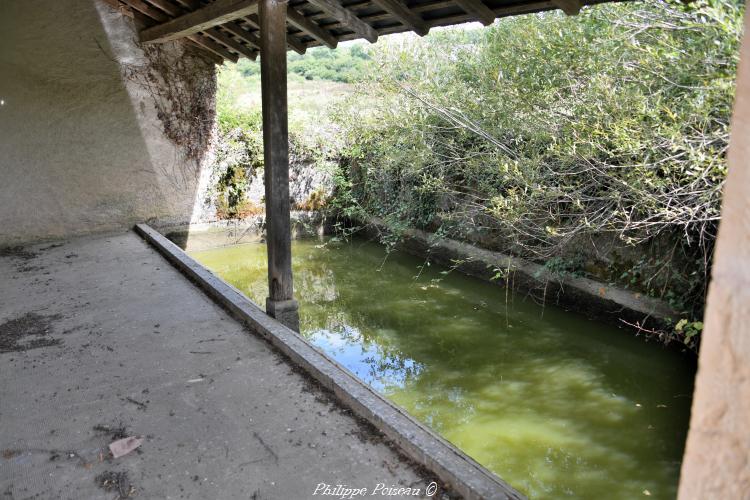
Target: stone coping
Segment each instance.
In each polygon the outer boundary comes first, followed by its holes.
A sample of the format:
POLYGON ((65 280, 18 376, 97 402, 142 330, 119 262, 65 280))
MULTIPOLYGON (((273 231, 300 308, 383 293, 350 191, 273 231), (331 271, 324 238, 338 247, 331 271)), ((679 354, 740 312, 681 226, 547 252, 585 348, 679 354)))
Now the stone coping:
POLYGON ((269 316, 243 294, 199 264, 163 235, 145 224, 137 224, 134 230, 140 235, 185 275, 256 334, 264 338, 317 381, 334 393, 341 403, 385 434, 407 457, 436 475, 449 489, 467 499, 521 499, 525 497, 495 475, 444 439, 409 415, 406 411, 386 399, 298 334, 269 316))
MULTIPOLYGON (((679 315, 664 301, 592 279, 564 273, 556 273, 539 264, 499 252, 487 250, 474 245, 443 237, 417 229, 407 229, 404 234, 405 238, 396 248, 410 254, 432 260, 448 267, 455 267, 461 272, 505 287, 506 281, 494 279, 498 270, 512 272, 511 285, 516 290, 525 291, 544 290, 544 300, 569 310, 619 326, 625 321, 631 325, 662 328, 678 319, 679 315)), ((387 230, 381 221, 374 219, 370 221, 368 234, 372 237, 387 230)))

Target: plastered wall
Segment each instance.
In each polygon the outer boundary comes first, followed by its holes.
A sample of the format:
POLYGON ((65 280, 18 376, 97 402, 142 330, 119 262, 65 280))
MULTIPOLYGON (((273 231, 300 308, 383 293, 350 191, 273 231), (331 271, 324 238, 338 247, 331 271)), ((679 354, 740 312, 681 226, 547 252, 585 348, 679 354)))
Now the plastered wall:
MULTIPOLYGON (((106 231, 123 230, 137 222, 155 219, 178 222, 191 220, 203 165, 208 161, 207 154, 186 156, 185 144, 178 145, 167 134, 158 113, 159 78, 154 79, 154 67, 144 73, 151 61, 137 46, 134 21, 99 0, 1 0, 0 5, 0 183, 0 246, 106 231), (151 77, 148 86, 138 72, 151 77)), ((161 63, 172 61, 192 70, 191 78, 206 82, 200 96, 179 96, 204 100, 200 117, 181 125, 185 130, 212 122, 215 81, 214 66, 178 42, 160 48, 161 63)), ((169 74, 172 83, 181 76, 169 74)), ((198 145, 208 151, 209 145, 198 145)))

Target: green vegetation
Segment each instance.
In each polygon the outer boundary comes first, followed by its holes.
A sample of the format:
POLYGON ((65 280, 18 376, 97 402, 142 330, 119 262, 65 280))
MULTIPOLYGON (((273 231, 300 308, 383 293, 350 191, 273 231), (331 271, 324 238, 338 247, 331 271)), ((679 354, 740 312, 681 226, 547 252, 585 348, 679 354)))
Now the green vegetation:
MULTIPOLYGON (((397 233, 405 227, 422 227, 456 238, 485 242, 507 251, 572 272, 588 274, 669 300, 685 321, 699 330, 705 293, 726 170, 725 157, 742 19, 742 4, 734 0, 704 0, 685 5, 675 2, 613 4, 588 8, 575 18, 553 13, 505 19, 486 30, 446 30, 408 44, 384 44, 373 54, 375 73, 336 115, 346 137, 335 204, 345 215, 364 221, 374 216, 382 219, 397 233), (605 259, 596 259, 600 245, 613 249, 605 259), (572 266, 584 254, 592 265, 572 266), (357 104, 363 96, 370 105, 364 109, 357 104)), ((678 327, 671 335, 695 347, 698 336, 678 327)))
MULTIPOLYGON (((422 228, 535 260, 560 273, 590 276, 670 301, 677 313, 670 331, 658 333, 666 340, 677 339, 697 349, 726 165, 728 130, 744 5, 736 0, 700 0, 686 5, 673 0, 599 5, 570 18, 556 12, 505 19, 488 28, 434 30, 427 38, 385 38, 375 46, 349 45, 336 50, 312 49, 305 56, 289 55, 290 144, 293 155, 337 163, 335 194, 325 206, 344 218, 365 222, 377 216, 392 229, 385 242, 393 245, 407 227, 422 228)), ((250 151, 259 152, 260 106, 257 63, 244 62, 223 69, 219 81, 218 119, 222 133, 242 130, 250 151)))
MULTIPOLYGON (((369 52, 363 43, 350 43, 333 50, 321 47, 310 48, 304 55, 288 52, 288 96, 290 112, 290 134, 299 136, 309 128, 316 129, 332 123, 327 114, 332 103, 352 91, 351 84, 360 80, 367 75, 367 68, 372 65, 369 52)), ((223 66, 220 70, 218 80, 217 112, 220 132, 226 133, 237 128, 258 133, 261 125, 260 72, 260 62, 242 59, 236 64, 223 66)))
MULTIPOLYGON (((350 43, 333 50, 322 47, 316 47, 309 49, 303 56, 291 51, 287 57, 288 72, 291 78, 297 75, 305 80, 320 80, 347 83, 353 83, 360 80, 366 72, 366 67, 370 58, 368 50, 363 43, 350 43)), ((260 78, 260 63, 244 59, 237 63, 237 70, 245 77, 254 78, 260 78)))
MULTIPOLYGON (((214 199, 218 218, 240 218, 261 212, 262 208, 247 200, 245 196, 250 182, 257 170, 263 168, 261 103, 259 62, 242 59, 237 64, 222 66, 218 76, 217 113, 219 137, 209 198, 214 199)), ((312 160, 321 166, 329 158, 336 156, 334 152, 340 147, 335 128, 329 115, 332 105, 353 91, 351 82, 361 78, 369 58, 363 44, 351 43, 332 51, 325 48, 312 48, 303 56, 289 52, 288 60, 290 74, 288 85, 290 147, 291 161, 312 160)), ((326 203, 320 191, 316 191, 299 209, 321 209, 326 203)))

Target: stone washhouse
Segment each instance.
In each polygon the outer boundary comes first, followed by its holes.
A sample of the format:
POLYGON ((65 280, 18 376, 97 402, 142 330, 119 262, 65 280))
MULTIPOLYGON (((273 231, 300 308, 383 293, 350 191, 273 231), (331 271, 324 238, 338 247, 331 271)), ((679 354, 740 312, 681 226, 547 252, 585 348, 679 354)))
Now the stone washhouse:
MULTIPOLYGON (((301 338, 291 267, 286 53, 360 38, 375 44, 380 36, 410 31, 423 36, 434 27, 477 21, 487 26, 499 18, 559 9, 571 16, 601 1, 561 0, 4 0, 0 1, 0 405, 0 491, 9 498, 125 498, 135 493, 144 498, 308 498, 318 485, 346 477, 407 488, 434 488, 462 498, 522 498, 512 487, 356 379, 301 338), (196 215, 214 133, 216 66, 243 57, 261 60, 269 292, 263 311, 189 258, 147 224, 190 223, 196 215), (128 433, 140 434, 146 442, 127 467, 103 455, 109 442, 128 433)), ((750 128, 750 41, 742 44, 732 125, 728 176, 711 283, 692 414, 679 491, 679 499, 747 498, 750 491, 750 128)))

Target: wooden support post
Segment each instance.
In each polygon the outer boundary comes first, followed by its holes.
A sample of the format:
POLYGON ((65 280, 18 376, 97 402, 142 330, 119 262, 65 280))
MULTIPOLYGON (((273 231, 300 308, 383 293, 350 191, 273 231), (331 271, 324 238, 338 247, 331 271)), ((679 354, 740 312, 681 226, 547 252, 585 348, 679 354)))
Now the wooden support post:
POLYGON ((289 182, 287 91, 286 36, 286 18, 287 0, 260 0, 259 9, 261 52, 261 76, 265 185, 266 227, 267 237, 269 293, 266 303, 267 313, 292 329, 299 331, 298 305, 293 295, 289 182))
POLYGON ((689 432, 682 464, 678 500, 731 499, 747 499, 750 491, 750 386, 750 96, 750 8, 745 13, 744 32, 738 69, 728 154, 728 172, 724 189, 721 214, 708 293, 689 432))

